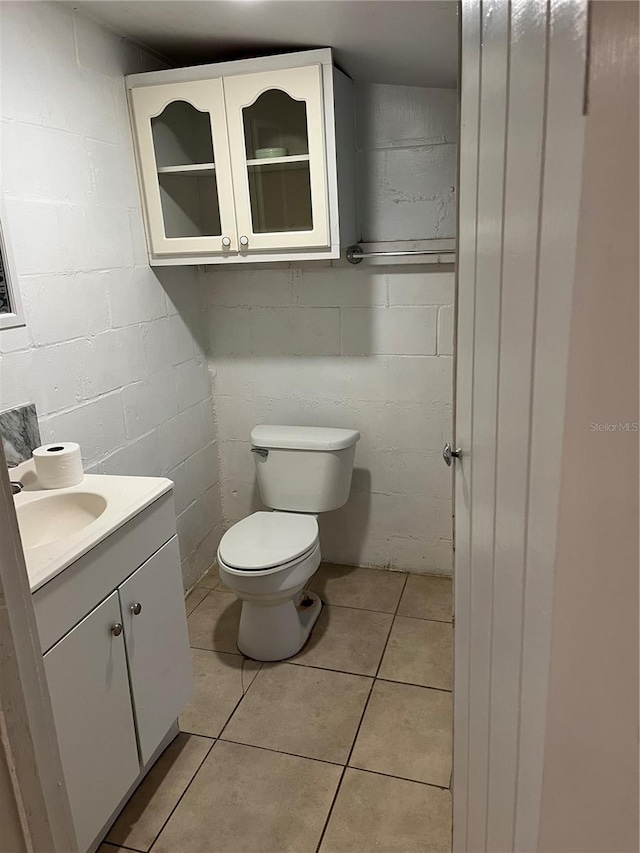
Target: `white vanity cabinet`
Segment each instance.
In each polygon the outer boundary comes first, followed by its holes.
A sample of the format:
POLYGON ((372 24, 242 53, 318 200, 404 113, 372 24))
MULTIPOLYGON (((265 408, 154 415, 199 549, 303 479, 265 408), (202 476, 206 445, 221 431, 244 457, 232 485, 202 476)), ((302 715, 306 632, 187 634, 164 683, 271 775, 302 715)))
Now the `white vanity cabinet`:
POLYGON ((141 763, 145 765, 151 758, 158 745, 187 702, 193 686, 177 538, 176 535, 118 588, 123 619, 124 631, 141 763))
POLYGON ((87 850, 140 772, 123 632, 116 636, 113 626, 122 625, 118 593, 114 592, 53 647, 44 657, 45 670, 49 687, 63 768, 79 850, 87 850))
POLYGON ((340 247, 355 242, 355 177, 352 82, 333 66, 330 49, 134 75, 127 78, 130 107, 150 264, 240 263, 340 257, 340 247))
POLYGON ((189 699, 193 685, 180 564, 172 497, 169 492, 142 511, 70 566, 32 594, 65 779, 80 852, 94 850, 135 786, 177 732, 177 717, 189 699))

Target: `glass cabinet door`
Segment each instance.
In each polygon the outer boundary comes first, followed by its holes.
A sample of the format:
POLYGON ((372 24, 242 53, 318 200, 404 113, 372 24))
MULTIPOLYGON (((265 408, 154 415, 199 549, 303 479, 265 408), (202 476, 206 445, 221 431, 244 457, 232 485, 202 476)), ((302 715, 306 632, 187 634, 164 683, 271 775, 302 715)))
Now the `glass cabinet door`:
POLYGON ((236 203, 239 250, 244 252, 329 246, 328 206, 324 140, 324 119, 321 69, 319 65, 224 78, 225 95, 236 203))
POLYGON ((222 80, 214 80, 146 87, 132 90, 133 115, 146 210, 149 238, 153 254, 206 253, 236 252, 237 246, 231 173, 226 134, 222 80))

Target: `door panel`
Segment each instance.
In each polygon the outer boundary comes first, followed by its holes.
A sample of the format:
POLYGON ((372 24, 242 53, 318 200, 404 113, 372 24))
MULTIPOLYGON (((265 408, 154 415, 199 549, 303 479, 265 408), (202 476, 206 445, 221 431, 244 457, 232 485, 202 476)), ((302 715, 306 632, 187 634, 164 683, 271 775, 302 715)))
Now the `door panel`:
POLYGON ((136 88, 130 92, 151 248, 154 254, 207 253, 235 252, 237 248, 233 194, 227 137, 222 79, 136 88), (227 238, 229 245, 223 245, 223 238, 227 238))
POLYGON ((585 25, 584 0, 570 0, 560 6, 525 2, 508 6, 499 0, 462 0, 462 29, 456 374, 456 443, 462 450, 455 472, 455 618, 453 842, 454 853, 538 849, 537 832, 546 713, 546 688, 555 552, 555 531, 564 416, 564 389, 582 152, 585 25))
POLYGON ((147 762, 191 696, 193 684, 177 537, 175 536, 136 571, 119 589, 125 629, 126 645, 141 758, 143 765, 147 762), (139 605, 141 610, 136 614, 133 609, 139 605))
POLYGON ((61 757, 79 849, 84 851, 93 841, 139 774, 139 765, 125 651, 124 634, 112 635, 112 625, 122 622, 118 594, 114 592, 50 650, 43 658, 50 692, 61 757))
POLYGON ((321 65, 277 71, 242 75, 224 78, 225 96, 239 238, 247 237, 247 246, 240 238, 240 251, 256 251, 328 247, 329 234, 322 80, 321 65))

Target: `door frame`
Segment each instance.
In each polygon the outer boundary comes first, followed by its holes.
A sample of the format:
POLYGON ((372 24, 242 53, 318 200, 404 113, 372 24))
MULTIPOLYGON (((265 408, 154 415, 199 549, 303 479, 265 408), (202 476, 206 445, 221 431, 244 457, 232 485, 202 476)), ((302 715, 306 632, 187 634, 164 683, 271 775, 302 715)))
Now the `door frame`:
POLYGON ((536 851, 543 765, 556 535, 570 321, 581 183, 587 29, 587 0, 543 4, 533 0, 462 0, 460 153, 457 282, 456 404, 455 440, 462 453, 455 472, 455 635, 453 798, 453 850, 457 851, 536 851))

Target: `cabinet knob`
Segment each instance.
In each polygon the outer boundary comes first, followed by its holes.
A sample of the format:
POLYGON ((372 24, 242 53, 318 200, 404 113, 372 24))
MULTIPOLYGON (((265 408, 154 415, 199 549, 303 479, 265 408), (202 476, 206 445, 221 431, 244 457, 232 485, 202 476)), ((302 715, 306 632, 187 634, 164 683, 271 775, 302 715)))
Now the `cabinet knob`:
POLYGON ((137 602, 130 606, 130 610, 133 615, 137 615, 141 613, 142 607, 141 603, 137 602))
POLYGON ((249 241, 248 237, 244 235, 240 237, 239 242, 242 247, 247 247, 249 243, 249 241))
POLYGON ((123 627, 121 623, 116 623, 112 626, 111 631, 112 635, 117 637, 118 636, 122 633, 123 629, 123 627))
POLYGON ((222 238, 222 246, 225 248, 229 248, 231 245, 231 240, 229 237, 225 236, 223 237, 222 238))

